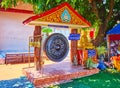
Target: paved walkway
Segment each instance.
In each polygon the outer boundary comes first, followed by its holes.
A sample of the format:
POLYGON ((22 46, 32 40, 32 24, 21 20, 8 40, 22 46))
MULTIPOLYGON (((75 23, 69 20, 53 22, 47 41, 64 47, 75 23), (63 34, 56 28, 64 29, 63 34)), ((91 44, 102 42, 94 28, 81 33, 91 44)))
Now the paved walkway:
MULTIPOLYGON (((29 64, 27 63, 23 64, 12 64, 4 65, 6 64, 0 65, 0 80, 7 80, 11 79, 18 78, 21 76, 24 76, 23 71, 22 72, 23 68, 29 67, 29 64)), ((49 60, 48 60, 44 62, 46 63, 44 64, 48 64, 55 63, 49 60)), ((31 63, 30 66, 34 66, 34 63, 31 63)))
MULTIPOLYGON (((21 77, 19 76, 24 76, 23 72, 23 68, 29 67, 29 64, 27 63, 23 64, 12 64, 4 65, 6 64, 0 65, 0 80, 7 80, 17 78, 21 77)), ((49 60, 45 60, 45 64, 44 62, 45 65, 54 63, 56 63, 49 60)), ((67 58, 62 61, 67 61, 70 59, 68 58, 67 58)), ((34 66, 34 63, 31 63, 30 66, 34 66)))
POLYGON ((13 65, 9 64, 7 65, 0 65, 0 80, 6 80, 10 79, 19 78, 20 76, 24 76, 22 72, 22 68, 27 67, 28 67, 28 64, 15 64, 13 65))

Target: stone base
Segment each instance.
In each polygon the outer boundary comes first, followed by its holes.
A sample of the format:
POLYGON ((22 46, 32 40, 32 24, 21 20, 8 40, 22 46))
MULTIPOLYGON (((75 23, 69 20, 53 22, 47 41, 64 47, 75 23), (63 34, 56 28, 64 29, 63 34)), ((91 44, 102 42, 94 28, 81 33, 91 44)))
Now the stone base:
POLYGON ((69 62, 67 61, 63 61, 65 62, 55 63, 51 64, 43 66, 43 67, 40 71, 36 71, 34 67, 30 68, 24 68, 23 71, 24 73, 31 82, 37 87, 37 86, 44 87, 48 86, 62 83, 71 81, 73 79, 87 76, 91 75, 96 74, 100 71, 99 70, 95 68, 96 69, 84 69, 84 67, 80 66, 71 66, 73 65, 69 62))

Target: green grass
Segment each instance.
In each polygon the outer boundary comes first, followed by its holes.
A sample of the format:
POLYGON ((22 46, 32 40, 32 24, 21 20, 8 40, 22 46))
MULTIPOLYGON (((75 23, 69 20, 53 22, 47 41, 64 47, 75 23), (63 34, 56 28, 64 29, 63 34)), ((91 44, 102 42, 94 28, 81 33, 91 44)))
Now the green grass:
POLYGON ((120 73, 118 72, 101 71, 100 73, 90 76, 76 79, 73 79, 73 81, 68 83, 64 83, 56 86, 50 87, 48 88, 120 88, 120 73))

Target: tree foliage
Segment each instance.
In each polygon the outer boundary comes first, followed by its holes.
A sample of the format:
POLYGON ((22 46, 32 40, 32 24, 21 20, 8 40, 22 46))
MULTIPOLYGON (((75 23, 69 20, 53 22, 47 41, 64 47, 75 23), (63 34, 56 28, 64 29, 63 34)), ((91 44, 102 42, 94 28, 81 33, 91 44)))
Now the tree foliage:
POLYGON ((15 7, 20 2, 24 3, 28 3, 32 5, 33 7, 33 11, 34 9, 35 14, 38 14, 50 9, 56 6, 61 3, 66 2, 67 2, 79 13, 85 18, 89 21, 91 22, 92 26, 96 28, 96 29, 100 29, 98 30, 98 34, 94 42, 95 45, 97 46, 103 41, 105 34, 107 30, 107 29, 111 28, 114 24, 116 24, 117 21, 120 20, 120 1, 118 0, 2 0, 1 6, 5 8, 5 9, 11 7, 15 7))

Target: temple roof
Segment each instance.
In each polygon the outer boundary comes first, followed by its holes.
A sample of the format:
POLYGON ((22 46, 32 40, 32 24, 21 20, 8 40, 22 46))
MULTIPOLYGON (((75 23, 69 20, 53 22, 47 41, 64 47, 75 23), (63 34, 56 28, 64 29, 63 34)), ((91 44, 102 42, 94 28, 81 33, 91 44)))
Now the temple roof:
POLYGON ((90 22, 89 22, 78 13, 66 2, 64 3, 63 3, 54 8, 51 9, 47 11, 37 15, 31 17, 25 20, 23 23, 24 24, 34 25, 39 26, 62 26, 75 28, 90 27, 91 23, 90 25, 90 22))

